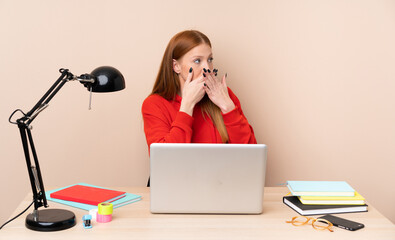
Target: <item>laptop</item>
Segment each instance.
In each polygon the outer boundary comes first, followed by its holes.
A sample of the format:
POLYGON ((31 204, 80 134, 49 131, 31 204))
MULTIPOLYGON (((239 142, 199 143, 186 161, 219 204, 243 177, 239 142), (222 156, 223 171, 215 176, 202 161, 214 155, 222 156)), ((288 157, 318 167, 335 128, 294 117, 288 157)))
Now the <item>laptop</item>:
POLYGON ((260 214, 263 210, 263 199, 267 153, 265 144, 217 144, 153 143, 150 147, 150 209, 152 213, 188 213, 211 214, 260 214))

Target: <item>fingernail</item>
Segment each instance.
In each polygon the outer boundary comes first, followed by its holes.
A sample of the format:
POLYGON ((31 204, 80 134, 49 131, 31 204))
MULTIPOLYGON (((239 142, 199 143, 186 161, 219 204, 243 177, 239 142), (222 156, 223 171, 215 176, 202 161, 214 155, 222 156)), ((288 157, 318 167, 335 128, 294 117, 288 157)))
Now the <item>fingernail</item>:
POLYGON ((207 73, 211 73, 210 69, 206 70, 209 72, 207 73))
POLYGON ((217 76, 217 73, 215 73, 215 76, 217 76))
POLYGON ((204 82, 204 86, 208 86, 205 84, 204 82))
POLYGON ((214 69, 213 72, 217 73, 218 71, 218 69, 214 69))
POLYGON ((225 75, 225 78, 227 78, 227 72, 225 75))
POLYGON ((208 72, 207 71, 204 67, 203 70, 204 72, 208 72))
POLYGON ((203 76, 206 77, 206 76, 203 72, 203 76))
POLYGON ((189 73, 191 73, 193 69, 192 70, 192 66, 191 68, 190 66, 189 73))

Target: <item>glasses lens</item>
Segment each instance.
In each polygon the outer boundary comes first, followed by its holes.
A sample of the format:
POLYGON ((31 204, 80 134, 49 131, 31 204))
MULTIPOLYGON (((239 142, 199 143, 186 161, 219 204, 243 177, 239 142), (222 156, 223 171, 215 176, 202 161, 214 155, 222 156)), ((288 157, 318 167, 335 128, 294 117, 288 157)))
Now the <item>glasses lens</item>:
POLYGON ((293 225, 298 226, 306 224, 308 222, 308 218, 303 216, 298 216, 299 217, 295 217, 293 220, 293 224, 292 222, 293 225))
POLYGON ((314 220, 313 227, 316 229, 321 230, 328 229, 330 227, 330 223, 326 221, 319 219, 315 221, 314 220))

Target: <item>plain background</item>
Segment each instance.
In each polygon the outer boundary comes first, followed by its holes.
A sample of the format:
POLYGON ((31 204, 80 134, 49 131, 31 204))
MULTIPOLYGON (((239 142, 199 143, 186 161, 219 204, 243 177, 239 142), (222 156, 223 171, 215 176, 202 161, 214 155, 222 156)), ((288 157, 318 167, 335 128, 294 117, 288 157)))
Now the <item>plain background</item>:
POLYGON ((0 71, 1 81, 0 108, 0 157, 1 161, 0 188, 2 203, 0 207, 0 222, 4 222, 24 197, 31 191, 18 128, 7 122, 12 111, 18 108, 28 112, 60 74, 59 68, 67 68, 76 75, 91 72, 94 68, 104 65, 114 66, 122 72, 126 80, 126 90, 111 94, 93 94, 93 110, 88 110, 89 93, 79 82, 70 82, 63 88, 33 123, 33 134, 39 158, 45 186, 59 187, 81 182, 104 186, 145 186, 149 173, 149 164, 141 114, 141 104, 152 88, 165 47, 172 36, 181 30, 196 29, 205 33, 212 41, 215 65, 221 75, 228 73, 228 84, 240 99, 244 112, 254 129, 257 141, 268 145, 267 186, 277 186, 289 180, 345 180, 383 214, 395 223, 395 191, 393 191, 395 158, 395 0, 363 0, 235 1, 168 1, 71 0, 67 1, 45 0, 30 1, 0 0, 0 71))

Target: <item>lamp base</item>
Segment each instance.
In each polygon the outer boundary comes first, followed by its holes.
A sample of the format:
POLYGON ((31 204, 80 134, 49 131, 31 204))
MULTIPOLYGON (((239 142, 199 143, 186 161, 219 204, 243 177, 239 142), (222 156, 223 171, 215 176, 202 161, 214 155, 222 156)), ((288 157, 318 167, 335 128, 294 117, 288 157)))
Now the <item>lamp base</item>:
POLYGON ((34 212, 27 215, 25 225, 29 229, 37 231, 57 231, 67 229, 72 227, 76 225, 76 221, 74 213, 70 211, 62 209, 45 209, 43 210, 35 210, 34 212))

